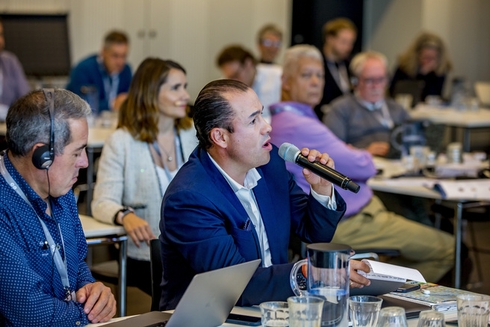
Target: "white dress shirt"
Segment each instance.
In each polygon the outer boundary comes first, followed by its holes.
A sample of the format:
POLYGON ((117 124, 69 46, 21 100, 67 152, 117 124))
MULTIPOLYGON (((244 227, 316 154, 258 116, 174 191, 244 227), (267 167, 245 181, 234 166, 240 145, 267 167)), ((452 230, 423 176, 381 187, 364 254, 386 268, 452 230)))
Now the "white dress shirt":
MULTIPOLYGON (((270 249, 267 234, 255 196, 252 189, 257 185, 261 177, 257 170, 254 168, 248 171, 244 180, 244 185, 239 184, 228 175, 208 153, 208 155, 212 162, 221 173, 232 189, 249 216, 250 220, 254 227, 259 240, 262 259, 262 267, 268 267, 272 265, 270 249)), ((332 186, 332 195, 331 197, 319 194, 311 189, 312 196, 324 206, 328 209, 332 210, 336 210, 335 194, 332 186)))

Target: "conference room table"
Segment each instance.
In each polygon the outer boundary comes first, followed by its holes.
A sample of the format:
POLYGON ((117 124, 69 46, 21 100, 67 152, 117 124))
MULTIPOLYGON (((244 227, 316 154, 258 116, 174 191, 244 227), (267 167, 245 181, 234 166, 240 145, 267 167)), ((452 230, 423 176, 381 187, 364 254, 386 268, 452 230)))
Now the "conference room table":
POLYGON ((101 152, 106 139, 113 133, 115 129, 115 125, 111 125, 106 127, 102 126, 98 126, 90 127, 89 131, 87 147, 87 154, 88 160, 86 188, 86 214, 91 216, 91 204, 93 197, 94 182, 95 168, 95 155, 101 152))
POLYGON ((452 107, 437 106, 433 106, 425 104, 418 104, 410 113, 411 118, 415 120, 425 120, 435 124, 440 124, 452 128, 452 134, 451 141, 457 141, 456 132, 459 128, 463 130, 463 151, 468 152, 471 150, 471 132, 481 130, 490 130, 490 109, 481 108, 477 111, 467 110, 458 110, 452 107))
MULTIPOLYGON (((91 217, 83 215, 80 215, 80 219, 85 236, 89 247, 94 247, 100 245, 119 244, 119 257, 118 280, 119 280, 118 287, 118 297, 117 302, 120 316, 126 316, 127 282, 126 272, 127 258, 127 245, 128 239, 125 231, 122 226, 118 226, 106 224, 100 222, 91 217)), ((91 258, 87 259, 90 268, 91 262, 91 258)))
MULTIPOLYGON (((249 315, 254 316, 260 317, 260 310, 258 306, 251 307, 233 307, 232 313, 249 315)), ((112 318, 109 322, 104 323, 92 324, 87 325, 87 327, 98 327, 106 325, 114 322, 123 320, 132 317, 130 316, 126 317, 112 318)), ((407 327, 417 327, 418 323, 418 318, 414 318, 410 319, 407 319, 407 327)), ((455 312, 444 312, 445 318, 447 320, 451 320, 455 318, 455 312)), ((226 327, 239 326, 245 326, 243 325, 229 323, 225 323, 220 326, 226 327)), ((172 311, 167 311, 170 312, 172 311)))
POLYGON ((490 201, 490 195, 488 195, 488 200, 465 198, 465 197, 445 199, 442 194, 431 187, 435 183, 434 179, 426 177, 403 177, 391 178, 394 176, 398 176, 406 171, 399 160, 391 160, 375 157, 374 161, 377 168, 382 170, 382 174, 370 179, 367 184, 374 190, 389 193, 421 197, 431 199, 448 201, 454 205, 456 214, 454 223, 455 227, 454 233, 455 237, 455 265, 454 288, 460 288, 461 278, 461 259, 462 227, 463 213, 464 209, 489 205, 490 201))

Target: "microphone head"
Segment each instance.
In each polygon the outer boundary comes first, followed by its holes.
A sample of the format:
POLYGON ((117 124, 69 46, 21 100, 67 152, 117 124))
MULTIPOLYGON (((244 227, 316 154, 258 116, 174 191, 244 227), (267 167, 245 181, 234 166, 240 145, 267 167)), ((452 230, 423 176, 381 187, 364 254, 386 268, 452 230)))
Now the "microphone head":
POLYGON ((280 147, 278 151, 279 156, 286 161, 292 162, 295 163, 297 157, 300 152, 300 151, 295 145, 285 142, 280 147))

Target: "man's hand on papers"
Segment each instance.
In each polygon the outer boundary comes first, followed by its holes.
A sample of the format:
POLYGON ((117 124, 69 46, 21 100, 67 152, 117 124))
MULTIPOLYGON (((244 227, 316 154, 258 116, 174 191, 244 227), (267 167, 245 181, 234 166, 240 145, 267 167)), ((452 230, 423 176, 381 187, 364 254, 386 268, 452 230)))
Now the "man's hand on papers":
POLYGON ((369 286, 371 282, 370 281, 369 279, 361 275, 356 271, 360 270, 366 272, 364 273, 369 273, 370 269, 368 265, 364 262, 355 260, 351 260, 350 263, 350 281, 351 279, 350 286, 352 288, 362 288, 365 286, 369 286))

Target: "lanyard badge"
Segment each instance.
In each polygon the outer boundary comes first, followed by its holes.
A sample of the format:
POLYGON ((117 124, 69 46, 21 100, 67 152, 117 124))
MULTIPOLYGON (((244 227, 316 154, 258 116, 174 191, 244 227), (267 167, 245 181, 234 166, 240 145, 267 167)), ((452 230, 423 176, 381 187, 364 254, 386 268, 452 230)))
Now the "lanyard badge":
POLYGON ((76 301, 76 295, 75 291, 69 291, 71 290, 67 287, 64 288, 65 292, 65 296, 64 300, 65 302, 76 301))

